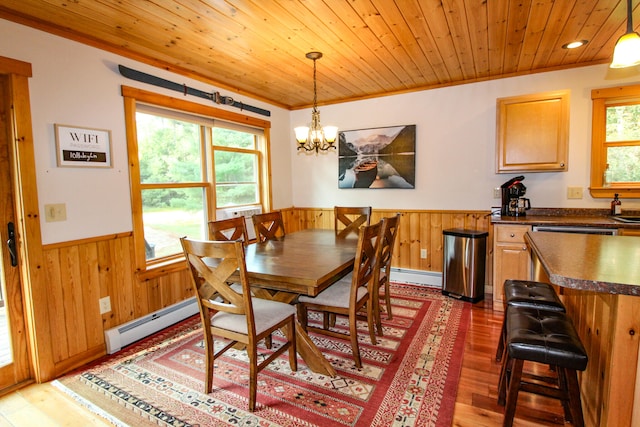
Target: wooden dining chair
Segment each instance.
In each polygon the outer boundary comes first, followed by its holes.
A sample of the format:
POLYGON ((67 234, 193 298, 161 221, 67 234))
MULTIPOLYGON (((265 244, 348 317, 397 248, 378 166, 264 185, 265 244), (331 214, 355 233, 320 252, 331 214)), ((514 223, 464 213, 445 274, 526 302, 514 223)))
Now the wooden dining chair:
POLYGON ((352 207, 334 206, 334 227, 337 237, 345 237, 352 233, 358 235, 358 231, 361 226, 366 225, 366 226, 370 225, 370 221, 372 209, 371 207, 352 207))
POLYGON ((281 211, 273 211, 265 213, 252 215, 252 218, 254 226, 256 238, 258 242, 263 242, 267 240, 273 240, 281 238, 285 236, 285 229, 281 211))
POLYGON ((379 253, 378 249, 382 239, 381 236, 382 222, 376 224, 362 227, 359 232, 355 263, 353 273, 350 280, 341 279, 330 286, 315 297, 303 296, 298 297, 298 320, 305 331, 311 331, 335 337, 347 339, 351 341, 353 355, 356 367, 361 368, 362 366, 357 336, 357 314, 360 309, 365 308, 367 312, 367 320, 371 342, 377 344, 374 328, 374 322, 373 299, 369 296, 378 289, 374 287, 374 272, 378 265, 377 260, 379 253), (342 332, 330 328, 327 316, 324 316, 323 327, 309 326, 308 321, 308 310, 332 314, 347 316, 349 324, 349 332, 342 332))
POLYGON ((192 283, 197 299, 203 328, 206 359, 205 393, 212 393, 214 362, 218 357, 238 343, 245 344, 249 362, 249 411, 255 410, 257 386, 257 374, 265 367, 284 352, 288 350, 291 371, 297 371, 297 363, 295 334, 295 308, 289 304, 252 297, 249 287, 248 277, 245 261, 245 248, 241 241, 199 241, 182 238, 181 243, 191 273, 192 283), (287 341, 258 364, 257 343, 278 329, 283 329, 287 341), (214 349, 214 335, 231 341, 216 353, 214 349), (239 275, 242 292, 238 292, 230 286, 230 277, 235 274, 239 275))
POLYGON ((380 290, 384 289, 384 297, 386 304, 387 319, 392 319, 391 301, 390 294, 390 279, 391 264, 395 242, 397 237, 400 217, 399 213, 394 216, 382 218, 382 240, 380 245, 378 261, 379 268, 375 272, 374 283, 377 283, 377 288, 373 295, 374 301, 375 318, 378 335, 383 336, 381 320, 380 299, 380 290))
MULTIPOLYGON (((249 243, 248 234, 246 230, 245 219, 243 216, 208 222, 209 240, 222 241, 232 241, 241 240, 245 246, 249 243)), ((271 349, 272 347, 272 338, 270 334, 265 340, 266 348, 271 349)), ((241 292, 241 285, 232 282, 233 289, 238 292, 241 292)))
POLYGON ((230 241, 241 240, 246 247, 249 241, 245 223, 245 218, 241 216, 213 221, 208 221, 209 240, 225 241, 226 240, 230 241))

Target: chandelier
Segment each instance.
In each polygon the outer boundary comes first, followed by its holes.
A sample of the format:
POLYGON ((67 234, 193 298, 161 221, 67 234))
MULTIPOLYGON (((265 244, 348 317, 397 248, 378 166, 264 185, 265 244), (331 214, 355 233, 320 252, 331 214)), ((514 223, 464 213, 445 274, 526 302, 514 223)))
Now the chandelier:
POLYGON ((610 68, 622 68, 634 66, 640 64, 640 36, 638 33, 633 31, 632 14, 632 0, 627 0, 627 32, 619 38, 615 45, 612 63, 611 63, 610 68))
POLYGON ((306 58, 313 60, 313 74, 314 94, 311 121, 310 127, 303 126, 294 128, 295 135, 298 145, 297 150, 313 151, 317 152, 336 148, 334 144, 337 138, 338 128, 334 126, 328 126, 322 127, 320 123, 320 113, 317 108, 316 62, 324 55, 320 52, 310 52, 306 54, 306 58))

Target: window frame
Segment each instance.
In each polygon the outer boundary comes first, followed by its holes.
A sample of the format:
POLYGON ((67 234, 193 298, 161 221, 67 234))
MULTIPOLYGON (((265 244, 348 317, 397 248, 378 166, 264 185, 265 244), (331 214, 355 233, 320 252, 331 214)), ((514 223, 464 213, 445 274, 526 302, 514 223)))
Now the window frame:
POLYGON ((640 104, 640 85, 630 85, 608 88, 594 89, 591 94, 592 102, 592 128, 591 161, 590 193, 593 198, 613 198, 616 193, 622 198, 635 198, 640 197, 640 183, 611 183, 609 187, 603 187, 603 177, 607 162, 606 121, 606 107, 622 104, 640 104))
MULTIPOLYGON (((262 154, 258 156, 259 203, 264 211, 271 210, 270 151, 270 132, 271 122, 205 105, 125 86, 121 86, 124 105, 126 133, 129 167, 129 175, 132 207, 133 243, 135 270, 142 279, 149 278, 185 268, 183 256, 178 255, 160 260, 146 261, 142 212, 142 189, 152 188, 154 184, 141 184, 140 179, 140 170, 138 152, 136 118, 137 104, 144 104, 212 119, 212 127, 216 120, 225 121, 261 129, 264 133, 264 147, 255 147, 262 154)), ((202 139, 204 146, 203 159, 207 173, 204 179, 208 181, 205 185, 206 210, 209 220, 214 219, 217 211, 216 206, 213 157, 214 150, 212 146, 211 135, 205 135, 202 139)), ((201 184, 181 184, 186 187, 195 185, 201 188, 201 184)))

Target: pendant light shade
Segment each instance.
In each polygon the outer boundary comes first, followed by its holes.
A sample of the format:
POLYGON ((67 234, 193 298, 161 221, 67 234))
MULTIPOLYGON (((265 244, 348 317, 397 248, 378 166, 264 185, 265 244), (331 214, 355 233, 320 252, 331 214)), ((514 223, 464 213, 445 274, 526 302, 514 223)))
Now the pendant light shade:
POLYGON ((297 150, 312 151, 318 152, 336 148, 334 144, 337 138, 338 128, 334 126, 328 126, 322 127, 320 123, 320 113, 317 108, 317 94, 316 71, 316 61, 322 57, 322 52, 308 52, 305 57, 313 60, 313 71, 314 93, 313 105, 311 123, 309 127, 304 126, 294 128, 295 135, 298 145, 297 150))
POLYGON ((632 13, 632 0, 627 0, 627 32, 619 38, 615 45, 612 63, 610 64, 610 68, 622 68, 640 65, 640 35, 636 32, 633 31, 632 13))

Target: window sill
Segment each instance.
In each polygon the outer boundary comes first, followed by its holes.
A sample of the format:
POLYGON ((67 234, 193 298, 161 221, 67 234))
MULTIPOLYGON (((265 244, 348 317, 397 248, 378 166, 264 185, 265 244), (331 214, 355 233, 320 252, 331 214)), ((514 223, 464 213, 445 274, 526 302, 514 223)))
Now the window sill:
POLYGON ((619 195, 619 198, 640 198, 640 187, 617 187, 614 186, 610 187, 590 187, 589 190, 590 193, 593 198, 613 198, 616 193, 619 195))
POLYGON ((187 269, 184 256, 180 258, 172 259, 172 260, 161 263, 151 265, 147 265, 146 269, 138 271, 136 274, 139 281, 144 281, 152 279, 157 277, 164 276, 169 273, 181 271, 187 269))

